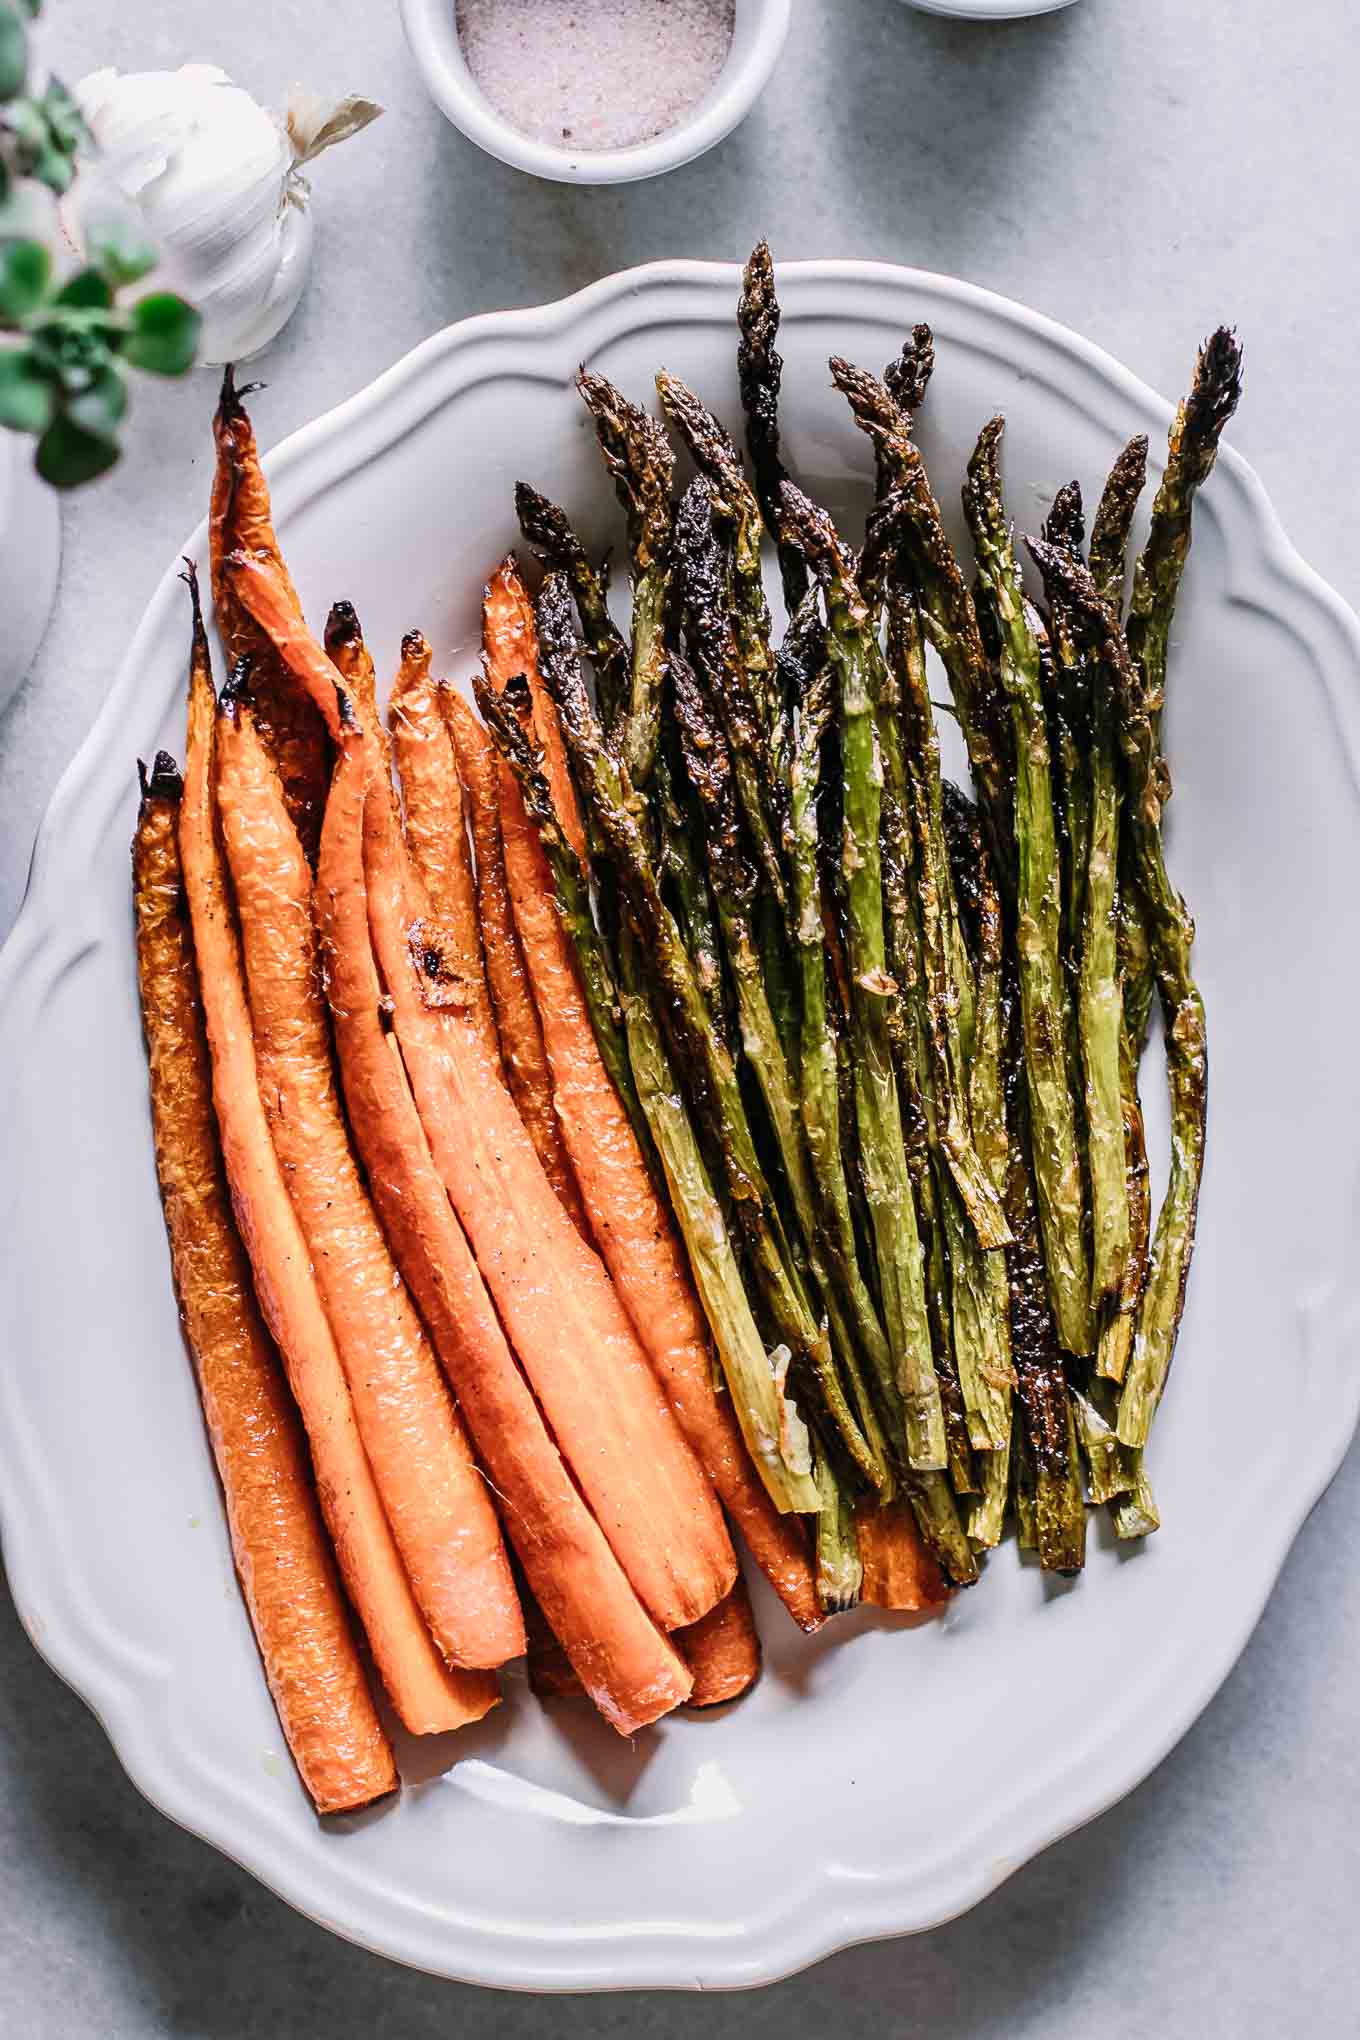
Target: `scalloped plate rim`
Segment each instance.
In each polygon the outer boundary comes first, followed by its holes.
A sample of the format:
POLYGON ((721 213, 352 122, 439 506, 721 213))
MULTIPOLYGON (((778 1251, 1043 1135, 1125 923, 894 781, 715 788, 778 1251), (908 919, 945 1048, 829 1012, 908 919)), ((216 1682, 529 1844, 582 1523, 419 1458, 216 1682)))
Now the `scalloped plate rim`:
MULTIPOLYGON (((608 1948, 609 1974, 569 1966, 552 1947, 540 1966, 504 1957, 483 1938, 469 1959, 436 1955, 430 1934, 382 1932, 334 1915, 329 1892, 304 1888, 315 1879, 253 1836, 242 1836, 208 1799, 195 1799, 196 1775, 176 1770, 172 1744, 155 1751, 139 1736, 135 1670, 85 1629, 74 1582, 55 1580, 36 1526, 38 1484, 7 1373, 0 1375, 0 1420, 11 1448, 11 1477, 0 1497, 0 1532, 16 1608, 37 1650, 97 1715, 131 1781, 161 1812, 232 1858, 292 1906, 345 1939, 430 1973, 510 1989, 748 1988, 777 1981, 847 1946, 928 1930, 970 1909, 1043 1849, 1095 1818, 1142 1782, 1188 1730, 1227 1677, 1249 1639, 1298 1530, 1336 1473, 1360 1417, 1360 1373, 1334 1385, 1307 1464, 1295 1463, 1287 1507, 1278 1495, 1258 1547, 1258 1570, 1231 1634, 1133 1755, 1027 1824, 1005 1850, 976 1848, 976 1861, 914 1912, 907 1912, 888 1875, 854 1882, 853 1899, 834 1866, 799 1888, 797 1907, 761 1921, 761 1947, 705 1942, 699 1932, 618 1934, 608 1948), (645 1941, 640 1967, 629 1954, 645 1941)), ((311 458, 482 339, 546 337, 653 286, 687 283, 735 290, 738 264, 663 260, 618 273, 545 305, 476 315, 429 338, 353 396, 293 433, 265 458, 272 483, 285 489, 311 458)), ((0 1041, 22 976, 41 956, 44 901, 62 828, 107 750, 106 740, 158 627, 178 569, 171 567, 158 585, 91 730, 61 777, 37 834, 24 902, 0 956, 0 1041)), ((1169 421, 1173 407, 1108 353, 1044 314, 960 279, 887 263, 823 260, 780 264, 780 277, 868 282, 964 304, 1001 325, 1025 329, 1077 361, 1141 408, 1169 421)), ((1244 498, 1264 558, 1276 577, 1327 618, 1349 650, 1353 678, 1360 673, 1360 620, 1292 547, 1255 471, 1229 447, 1219 461, 1244 498)), ((206 527, 200 523, 184 551, 200 551, 206 527)), ((1330 688, 1333 663, 1318 654, 1319 669, 1330 688)))

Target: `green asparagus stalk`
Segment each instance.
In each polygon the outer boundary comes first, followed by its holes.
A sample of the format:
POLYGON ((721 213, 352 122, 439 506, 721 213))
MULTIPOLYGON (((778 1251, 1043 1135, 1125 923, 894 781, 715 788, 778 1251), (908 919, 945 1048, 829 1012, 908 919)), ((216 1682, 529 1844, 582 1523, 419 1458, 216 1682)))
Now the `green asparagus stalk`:
POLYGON ((1107 1504, 1135 1490, 1136 1482, 1129 1455, 1119 1444, 1115 1430, 1093 1397, 1072 1388, 1070 1392, 1078 1437, 1087 1469, 1089 1500, 1095 1504, 1107 1504))
POLYGON ((816 1518, 815 1562, 818 1599, 827 1614, 847 1612, 860 1602, 863 1572, 853 1505, 847 1487, 824 1450, 817 1451, 815 1470, 819 1493, 819 1512, 816 1518))
POLYGON ((1129 653, 1141 670, 1154 744, 1159 750, 1170 630, 1190 544, 1194 498, 1215 465, 1219 441, 1241 398, 1243 353, 1233 331, 1220 327, 1199 350, 1191 391, 1179 407, 1170 432, 1168 463, 1154 501, 1148 539, 1136 563, 1126 635, 1129 653))
POLYGON ((782 494, 785 521, 823 584, 828 613, 828 651, 839 685, 843 763, 844 877, 853 1020, 856 1031, 856 1106, 886 1328, 903 1400, 908 1461, 916 1469, 942 1468, 946 1460, 942 1404, 933 1362, 916 1213, 906 1156, 884 1003, 897 989, 886 968, 880 844, 881 766, 875 712, 882 661, 872 620, 829 518, 789 483, 782 494))
POLYGON ((1124 1017, 1120 1032, 1120 1084, 1126 1196, 1129 1210, 1129 1249, 1116 1309, 1101 1330, 1096 1372, 1113 1383, 1123 1383, 1133 1342, 1137 1309, 1143 1293, 1148 1268, 1152 1217, 1150 1176, 1133 1033, 1124 1017))
POLYGON ((825 1328, 814 1317, 758 1157, 732 1057, 712 1027, 704 994, 675 922, 663 900, 626 773, 606 748, 582 679, 572 631, 568 588, 561 576, 549 576, 539 597, 538 618, 542 671, 557 708, 577 779, 617 878, 655 986, 656 1005, 676 1070, 683 1074, 692 1105, 720 1158, 727 1201, 777 1339, 789 1347, 795 1364, 808 1367, 817 1380, 828 1415, 856 1467, 880 1492, 891 1485, 885 1466, 864 1435, 848 1401, 825 1328))
MULTIPOLYGON (((1167 465, 1153 503, 1148 538, 1135 564, 1126 635, 1129 651, 1143 678, 1154 750, 1154 770, 1162 803, 1170 796, 1170 781, 1160 749, 1169 639, 1181 580, 1190 548, 1194 499, 1214 466, 1221 434, 1235 411, 1241 395, 1242 354, 1234 333, 1219 327, 1199 351, 1191 391, 1178 408, 1169 436, 1167 465)), ((1129 899, 1125 943, 1128 954, 1126 1013, 1139 1056, 1145 1043, 1156 975, 1147 917, 1129 899)))
POLYGON ((784 538, 780 525, 779 507, 781 487, 788 477, 781 455, 779 404, 783 362, 775 347, 781 318, 768 243, 762 240, 754 250, 745 269, 739 308, 738 380, 746 419, 747 442, 756 479, 756 488, 767 529, 776 535, 786 608, 791 618, 804 600, 808 583, 806 564, 799 549, 784 538))
POLYGON ((522 481, 515 488, 516 512, 524 537, 542 556, 550 571, 565 574, 575 601, 587 650, 593 662, 597 702, 606 733, 612 741, 622 730, 631 688, 631 656, 628 646, 609 613, 607 579, 593 564, 564 511, 522 481))
POLYGON ((834 1208, 815 1172, 795 1082, 786 1063, 753 930, 751 914, 756 880, 744 854, 730 761, 723 738, 687 662, 679 654, 672 658, 673 706, 690 779, 700 802, 711 887, 717 906, 726 957, 735 986, 742 1048, 764 1102, 811 1276, 828 1317, 834 1349, 852 1388, 862 1427, 872 1442, 880 1433, 872 1395, 860 1372, 857 1349, 867 1357, 890 1410, 894 1399, 892 1364, 886 1340, 853 1258, 853 1236, 841 1236, 834 1228, 834 1208))
MULTIPOLYGON (((1116 1383, 1123 1381, 1131 1348, 1136 1311, 1146 1274, 1151 1220, 1150 1186, 1137 1067, 1142 1028, 1128 1025, 1126 1006, 1121 1002, 1119 1076, 1126 1202, 1128 1209, 1128 1244, 1118 1297, 1113 1310, 1107 1311, 1099 1332, 1097 1373, 1116 1383)), ((1096 589, 1117 615, 1122 614, 1130 532, 1146 477, 1148 440, 1139 434, 1124 447, 1110 471, 1093 524, 1088 560, 1096 589)), ((1125 831, 1120 833, 1115 911, 1116 976, 1123 986, 1151 981, 1145 973, 1146 940, 1125 831)))
POLYGON ((1134 660, 1114 615, 1098 594, 1087 568, 1037 540, 1029 548, 1047 582, 1061 589, 1090 632, 1104 683, 1111 689, 1127 784, 1126 821, 1165 1021, 1172 1127, 1172 1161, 1167 1191, 1158 1217, 1130 1363, 1120 1400, 1118 1435, 1125 1446, 1143 1447, 1171 1365, 1192 1255, 1203 1163, 1207 1105, 1207 1050, 1203 1002, 1190 970, 1194 925, 1166 871, 1162 829, 1165 771, 1155 733, 1155 699, 1151 685, 1134 660))
POLYGON ((691 958, 708 1006, 711 1022, 730 1049, 734 1037, 718 922, 706 876, 695 848, 700 826, 684 781, 682 762, 669 754, 680 749, 664 738, 654 778, 654 808, 658 824, 660 870, 683 941, 691 958))
MULTIPOLYGON (((1075 925, 1074 957, 1078 1050, 1081 1069, 1092 1226, 1092 1307, 1102 1328, 1117 1304, 1127 1271, 1130 1242, 1130 1218, 1121 1081, 1122 998, 1117 955, 1117 887, 1121 793, 1112 707, 1107 688, 1091 689, 1083 648, 1074 639, 1074 623, 1059 595, 1052 603, 1055 664, 1058 668, 1059 715, 1067 742, 1080 756, 1064 769, 1072 865, 1070 919, 1075 925), (1063 700, 1063 681, 1079 674, 1086 701, 1063 700), (1084 725, 1080 737, 1075 726, 1079 715, 1084 725)), ((1082 534, 1080 490, 1072 483, 1057 498, 1044 530, 1047 543, 1079 562, 1082 534)))
POLYGON ((873 377, 836 357, 830 363, 833 380, 849 401, 857 423, 874 444, 882 477, 893 482, 876 511, 884 536, 877 571, 888 570, 888 534, 900 549, 903 579, 917 592, 923 626, 945 667, 975 782, 1002 871, 1009 870, 1011 830, 1011 741, 1006 700, 991 668, 973 599, 951 545, 919 451, 910 437, 910 416, 897 402, 883 403, 883 386, 873 377))
POLYGON ((1117 613, 1122 615, 1129 540, 1136 509, 1146 481, 1148 443, 1147 435, 1137 435, 1126 444, 1111 468, 1093 521, 1087 559, 1098 591, 1117 613))
POLYGON ((684 493, 676 518, 676 550, 683 578, 688 644, 704 686, 719 715, 730 750, 738 795, 764 883, 782 912, 787 912, 787 892, 780 852, 781 826, 777 799, 773 798, 769 773, 770 749, 764 689, 759 696, 752 691, 751 676, 732 626, 722 548, 714 529, 714 506, 707 484, 700 478, 684 493))
MULTIPOLYGON (((1006 1195, 1011 1160, 1003 1077, 1003 926, 1001 904, 992 878, 975 807, 947 780, 942 786, 942 813, 965 963, 974 971, 973 1021, 963 1045, 969 1072, 969 1101, 977 1151, 1000 1195, 1006 1195)), ((991 1321, 1001 1328, 998 1369, 1004 1369, 1004 1435, 996 1438, 981 1464, 982 1495, 969 1520, 969 1536, 985 1549, 1000 1542, 1009 1487, 1008 1466, 1014 1417, 1012 1393, 1015 1380, 1010 1341, 1010 1294, 1004 1253, 984 1256, 991 1321)))
POLYGON ((1122 1449, 1130 1484, 1129 1491, 1116 1496, 1109 1507, 1117 1537, 1123 1540, 1139 1539, 1155 1532, 1162 1526, 1154 1495, 1144 1469, 1142 1449, 1122 1449))
POLYGON ((746 681, 746 692, 769 732, 776 722, 778 706, 774 691, 774 662, 770 614, 764 590, 762 552, 764 525, 757 497, 745 477, 740 455, 724 427, 683 382, 662 370, 655 380, 667 418, 680 434, 706 484, 713 509, 730 535, 732 584, 731 624, 746 681))
POLYGON ((1027 616, 1018 567, 1002 502, 997 455, 1003 422, 997 419, 984 429, 969 465, 963 503, 976 548, 980 575, 1002 636, 1001 672, 1012 715, 1015 762, 1014 837, 1017 849, 1016 935, 1034 1171, 1049 1286, 1061 1346, 1077 1355, 1092 1352, 1091 1279, 1069 1048, 1068 1006, 1060 950, 1060 883, 1048 738, 1039 681, 1039 649, 1027 616))
POLYGON ((604 376, 580 371, 577 386, 591 414, 604 458, 627 518, 632 570, 632 633, 628 706, 623 737, 623 757, 634 787, 643 788, 650 781, 659 742, 666 670, 666 632, 673 566, 671 495, 675 463, 674 452, 661 425, 620 393, 604 376))
POLYGON ((783 1512, 815 1512, 822 1507, 822 1491, 814 1472, 806 1427, 782 1380, 781 1368, 767 1354, 749 1305, 732 1242, 646 991, 634 936, 626 928, 621 938, 621 960, 626 986, 623 1009, 631 1068, 650 1131, 661 1161, 670 1198, 736 1415, 753 1462, 776 1506, 783 1512))

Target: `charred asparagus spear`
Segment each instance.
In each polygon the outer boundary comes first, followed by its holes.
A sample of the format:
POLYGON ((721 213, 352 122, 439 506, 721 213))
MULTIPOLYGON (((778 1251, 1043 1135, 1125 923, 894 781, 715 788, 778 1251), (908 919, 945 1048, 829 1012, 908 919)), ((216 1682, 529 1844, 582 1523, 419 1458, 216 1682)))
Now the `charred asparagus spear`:
MULTIPOLYGON (((1134 1317, 1146 1275, 1151 1219, 1149 1174, 1138 1080, 1138 1054, 1133 1034, 1125 1022, 1121 995, 1119 1078, 1128 1241, 1118 1296, 1099 1328, 1097 1372, 1104 1378, 1122 1382, 1132 1341, 1134 1317)), ((1110 471, 1092 527, 1088 561, 1097 590, 1118 616, 1122 611, 1129 541, 1135 510, 1145 484, 1148 442, 1141 434, 1125 445, 1110 471)), ((1115 911, 1116 974, 1122 986, 1139 975, 1146 950, 1134 876, 1130 866, 1126 832, 1121 832, 1115 911), (1131 956, 1130 939, 1137 939, 1138 956, 1131 956)))
POLYGON ((1172 1361, 1193 1249, 1204 1150, 1207 1104, 1207 1051, 1203 1002, 1190 970, 1194 925, 1166 870, 1162 829, 1165 769, 1155 735, 1155 692, 1132 656, 1113 613, 1100 597, 1087 568, 1037 540, 1029 548, 1047 583, 1061 590, 1090 633, 1103 684, 1111 688, 1127 782, 1127 820, 1132 858, 1146 917, 1153 966, 1164 1012, 1172 1123, 1172 1161, 1167 1193, 1159 1213, 1130 1365, 1120 1401, 1118 1435, 1125 1446, 1143 1446, 1172 1361))
MULTIPOLYGON (((1084 649, 1076 640, 1076 622, 1057 590, 1051 606, 1060 721, 1066 743, 1075 754, 1063 769, 1071 862, 1069 920, 1075 931, 1072 956, 1092 1226, 1092 1308, 1101 1327, 1117 1304, 1127 1270, 1131 1240, 1120 1060, 1122 997, 1117 958, 1117 877, 1121 790, 1112 705, 1108 688, 1091 689, 1084 649)), ((1079 564, 1082 536, 1079 491, 1074 483, 1060 493, 1044 529, 1048 544, 1079 564)))
MULTIPOLYGON (((1146 693, 1154 754, 1154 769, 1163 803, 1170 796, 1170 781, 1160 749, 1169 639, 1181 581, 1190 548, 1194 499, 1214 467, 1220 438, 1241 397, 1242 349, 1231 329, 1218 328, 1199 351, 1191 391, 1178 408, 1169 436, 1168 462, 1154 500, 1148 538, 1136 562, 1126 630, 1128 649, 1141 673, 1146 693)), ((1156 973, 1150 952, 1150 932, 1130 919, 1126 942, 1130 952, 1126 1008, 1138 1055, 1144 1044, 1156 973)))
POLYGON ((632 570, 632 634, 629 663, 629 690, 623 737, 623 758, 634 787, 642 788, 650 782, 659 743, 666 672, 666 632, 673 565, 671 493, 676 459, 662 425, 622 395, 605 377, 581 370, 577 387, 591 414, 604 458, 627 518, 632 570))
POLYGON ((682 573, 688 644, 702 682, 719 715, 732 758, 736 788, 763 882, 781 911, 787 911, 787 892, 780 852, 781 825, 777 799, 773 796, 769 768, 769 728, 763 679, 758 695, 732 620, 723 550, 714 527, 714 504, 707 484, 701 477, 684 493, 676 518, 676 549, 682 573))
POLYGON ((747 424, 747 441, 755 474, 757 492, 767 528, 777 535, 785 604, 791 617, 806 595, 808 580, 806 565, 800 550, 785 539, 780 528, 780 490, 788 476, 780 453, 779 398, 784 365, 775 345, 781 318, 768 243, 762 240, 755 248, 746 267, 738 313, 739 332, 738 377, 747 424))
POLYGON ((969 465, 963 503, 976 548, 980 578, 1001 637, 1001 676, 1011 710, 1015 764, 1014 805, 1016 943, 1035 1180, 1049 1287, 1061 1346, 1076 1355, 1092 1352, 1091 1276, 1069 1048, 1069 1011, 1060 950, 1060 882, 1048 738, 1040 689, 1039 648, 1030 624, 1001 493, 998 457, 1002 420, 985 426, 969 465))
POLYGON ((856 1104, 886 1326, 903 1402, 908 1461, 918 1469, 942 1468, 946 1464, 943 1413, 934 1367, 924 1288, 921 1245, 905 1149, 885 1004, 897 989, 886 968, 880 844, 881 764, 875 716, 882 660, 873 621, 830 520, 791 484, 785 484, 782 501, 786 525, 822 582, 828 611, 828 652, 838 681, 842 750, 844 834, 843 865, 853 1021, 856 1035, 856 1104))
POLYGON ((574 597, 587 650, 594 665, 597 706, 607 734, 613 740, 623 725, 631 688, 631 657, 628 645, 610 616, 606 578, 594 565, 564 511, 521 480, 515 487, 515 504, 520 527, 528 543, 538 551, 550 571, 564 573, 574 597))

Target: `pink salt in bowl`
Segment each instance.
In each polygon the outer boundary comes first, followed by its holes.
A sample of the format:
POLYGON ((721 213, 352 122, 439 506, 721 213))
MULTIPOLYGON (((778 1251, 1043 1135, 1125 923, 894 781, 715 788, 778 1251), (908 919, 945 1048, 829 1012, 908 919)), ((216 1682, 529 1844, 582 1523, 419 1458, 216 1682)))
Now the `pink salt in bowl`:
POLYGON ((488 153, 534 176, 555 181, 584 184, 613 184, 650 178, 694 159, 726 137, 744 118, 764 88, 779 57, 789 29, 793 0, 735 0, 732 40, 720 70, 705 94, 674 123, 649 139, 621 147, 585 147, 539 139, 511 123, 481 89, 469 65, 458 32, 455 0, 400 0, 405 34, 427 89, 448 120, 488 153))

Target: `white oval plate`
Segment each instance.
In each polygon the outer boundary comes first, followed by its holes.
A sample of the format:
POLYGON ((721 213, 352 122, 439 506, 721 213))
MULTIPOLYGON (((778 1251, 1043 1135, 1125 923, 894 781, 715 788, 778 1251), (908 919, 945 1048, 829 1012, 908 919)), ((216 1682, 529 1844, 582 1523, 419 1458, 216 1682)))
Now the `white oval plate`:
MULTIPOLYGON (((1247 1639, 1299 1524, 1339 1462, 1356 1420, 1356 1166, 1360 1071, 1346 1022, 1360 992, 1360 625, 1288 548, 1257 480, 1229 453, 1205 491, 1177 630, 1169 722, 1175 871, 1196 911, 1213 1046, 1213 1128, 1197 1259, 1177 1369, 1150 1457, 1166 1528, 1144 1548, 1118 1551, 1098 1523, 1086 1577, 1055 1587, 1007 1548, 940 1622, 920 1628, 856 1617, 809 1643, 762 1599, 769 1668, 755 1696, 714 1720, 676 1719, 627 1746, 570 1705, 542 1711, 522 1689, 479 1730, 411 1757, 412 1783, 396 1805, 322 1828, 310 1814, 281 1744, 231 1572, 214 1480, 176 1322, 153 1175, 134 983, 126 851, 135 813, 134 757, 182 745, 187 608, 172 566, 41 832, 27 904, 0 969, 0 1140, 8 1354, 0 1376, 6 1554, 20 1611, 42 1652, 99 1713, 128 1771, 148 1797, 321 1922, 392 1957, 449 1976, 529 1989, 755 1985, 855 1941, 931 1927, 973 1904, 1036 1851, 1107 1807, 1146 1775, 1211 1698, 1247 1639)), ((510 483, 523 474, 579 510, 600 540, 616 517, 570 380, 584 359, 641 395, 663 361, 734 418, 734 268, 673 263, 618 276, 550 308, 475 319, 430 341, 350 403, 296 435, 268 462, 284 541, 310 614, 351 596, 388 671, 403 629, 420 622, 452 664, 472 661, 482 575, 515 536, 510 483)), ((789 463, 842 509, 863 508, 866 455, 824 371, 832 350, 881 366, 913 320, 931 320, 940 358, 921 433, 940 489, 950 501, 978 424, 1004 409, 1012 513, 1030 529, 1070 473, 1096 488, 1118 444, 1139 428, 1163 446, 1170 407, 1091 346, 1022 308, 941 277, 864 264, 811 263, 782 271, 789 463)))

